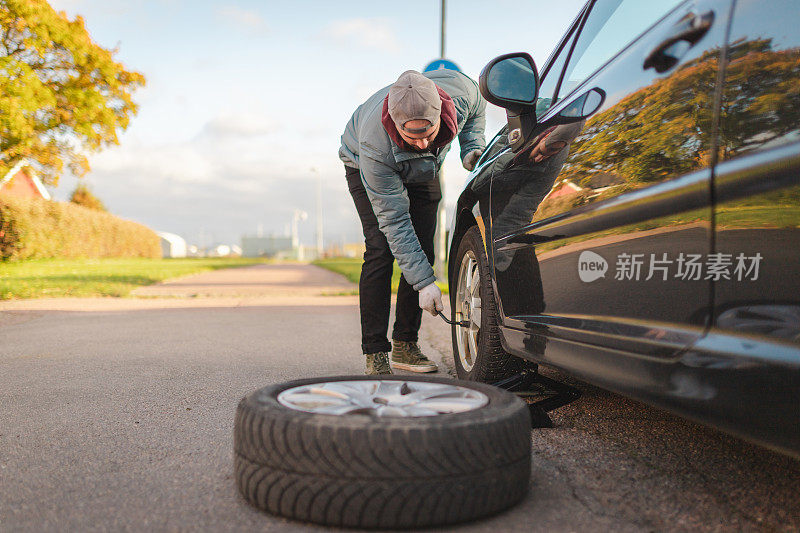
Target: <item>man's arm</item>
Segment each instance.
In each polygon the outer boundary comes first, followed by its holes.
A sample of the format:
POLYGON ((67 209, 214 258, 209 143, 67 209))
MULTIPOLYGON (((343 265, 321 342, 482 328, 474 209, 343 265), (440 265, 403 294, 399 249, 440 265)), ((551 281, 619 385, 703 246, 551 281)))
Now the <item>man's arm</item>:
POLYGON ((468 117, 463 128, 458 134, 460 149, 460 155, 463 162, 467 154, 474 150, 484 151, 486 145, 485 136, 485 114, 486 102, 480 93, 477 86, 474 81, 470 80, 472 87, 470 87, 470 94, 473 104, 470 108, 468 117))
POLYGON ((366 156, 363 152, 359 162, 362 180, 380 228, 386 237, 390 248, 407 282, 418 291, 434 282, 436 278, 427 257, 423 251, 413 227, 410 216, 408 195, 397 172, 388 166, 366 156))

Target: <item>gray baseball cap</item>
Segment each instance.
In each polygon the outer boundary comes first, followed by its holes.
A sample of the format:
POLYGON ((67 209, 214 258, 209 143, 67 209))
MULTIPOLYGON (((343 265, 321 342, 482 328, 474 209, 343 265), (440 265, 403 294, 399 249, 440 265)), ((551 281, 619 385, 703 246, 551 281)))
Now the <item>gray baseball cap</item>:
POLYGON ((423 133, 439 123, 441 111, 441 100, 435 83, 417 71, 409 70, 400 75, 398 79, 390 88, 388 96, 388 108, 389 114, 397 127, 404 132, 415 134, 423 133), (405 123, 412 120, 427 120, 431 125, 423 128, 405 128, 405 123))

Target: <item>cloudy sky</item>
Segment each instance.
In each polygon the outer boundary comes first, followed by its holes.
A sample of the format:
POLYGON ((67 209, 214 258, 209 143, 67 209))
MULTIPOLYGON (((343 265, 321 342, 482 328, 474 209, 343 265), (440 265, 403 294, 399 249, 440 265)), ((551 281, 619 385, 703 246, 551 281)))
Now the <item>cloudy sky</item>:
MULTIPOLYGON (((155 0, 51 0, 51 5, 71 16, 82 15, 94 40, 105 47, 118 48, 117 60, 147 76, 147 86, 136 94, 141 110, 117 145, 91 157, 92 170, 84 179, 113 213, 163 231, 175 232, 195 244, 238 243, 242 234, 255 234, 260 224, 265 234, 284 234, 296 208, 307 211, 311 218, 300 225, 301 242, 314 243, 317 184, 321 182, 325 243, 360 240, 360 226, 345 184, 343 167, 337 157, 340 135, 354 108, 376 90, 391 83, 405 69, 421 69, 439 54, 440 1, 436 0, 377 1, 155 0)), ((475 80, 487 61, 503 53, 528 50, 540 66, 585 1, 452 0, 448 1, 446 55, 475 80)), ((445 164, 445 202, 452 205, 466 176, 454 147, 445 164)), ((487 141, 504 122, 504 111, 491 105, 487 117, 487 141)), ((77 184, 74 178, 66 175, 53 194, 65 200, 77 184)))

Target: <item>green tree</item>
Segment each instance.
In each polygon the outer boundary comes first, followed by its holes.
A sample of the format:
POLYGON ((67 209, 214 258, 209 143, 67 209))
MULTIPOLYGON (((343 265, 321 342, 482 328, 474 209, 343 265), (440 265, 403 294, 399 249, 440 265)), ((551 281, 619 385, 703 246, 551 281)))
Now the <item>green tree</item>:
POLYGON ((710 156, 710 138, 714 92, 718 67, 719 50, 713 50, 684 65, 672 74, 627 96, 614 106, 590 119, 572 147, 571 157, 564 166, 565 175, 584 186, 596 172, 612 173, 627 187, 639 187, 693 170, 706 164, 710 156))
MULTIPOLYGON (((719 51, 713 49, 681 67, 668 77, 663 78, 627 96, 611 108, 592 117, 571 148, 571 156, 564 166, 563 175, 584 186, 599 172, 613 173, 625 187, 636 188, 703 167, 711 160, 711 144, 713 97, 715 91, 719 51)), ((771 40, 758 39, 732 42, 725 78, 725 96, 720 118, 720 151, 723 159, 745 152, 797 129, 800 124, 800 47, 773 52, 771 40)))
POLYGON ((131 94, 145 84, 145 77, 140 73, 126 70, 122 64, 114 60, 115 50, 104 49, 92 41, 80 16, 71 21, 63 12, 57 12, 44 0, 0 0, 0 173, 6 171, 23 157, 38 163, 40 176, 49 184, 56 185, 65 166, 79 176, 90 170, 86 154, 111 144, 118 144, 118 132, 127 128, 132 117, 138 111, 131 94))
POLYGON ((70 202, 98 211, 108 211, 102 202, 102 201, 93 194, 89 187, 84 184, 79 184, 73 192, 70 199, 70 202))
POLYGON ((756 148, 796 130, 800 127, 800 48, 796 47, 782 50, 774 50, 770 39, 738 40, 731 44, 729 54, 730 62, 726 72, 725 96, 720 121, 721 159, 727 159, 756 148))

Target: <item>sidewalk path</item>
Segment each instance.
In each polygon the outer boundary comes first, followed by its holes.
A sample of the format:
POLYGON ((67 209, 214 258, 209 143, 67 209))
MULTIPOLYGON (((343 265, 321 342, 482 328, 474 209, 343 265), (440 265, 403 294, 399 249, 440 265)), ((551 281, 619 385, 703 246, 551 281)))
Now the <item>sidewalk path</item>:
POLYGON ((317 266, 304 264, 260 264, 252 266, 220 270, 202 273, 139 288, 133 291, 133 296, 144 297, 272 297, 277 296, 308 297, 312 296, 352 294, 358 287, 340 275, 317 266))
POLYGON ((201 273, 134 289, 131 298, 50 298, 26 300, 0 300, 0 311, 100 311, 148 309, 256 306, 314 305, 329 306, 357 306, 357 286, 342 276, 317 266, 305 264, 263 264, 201 273))

